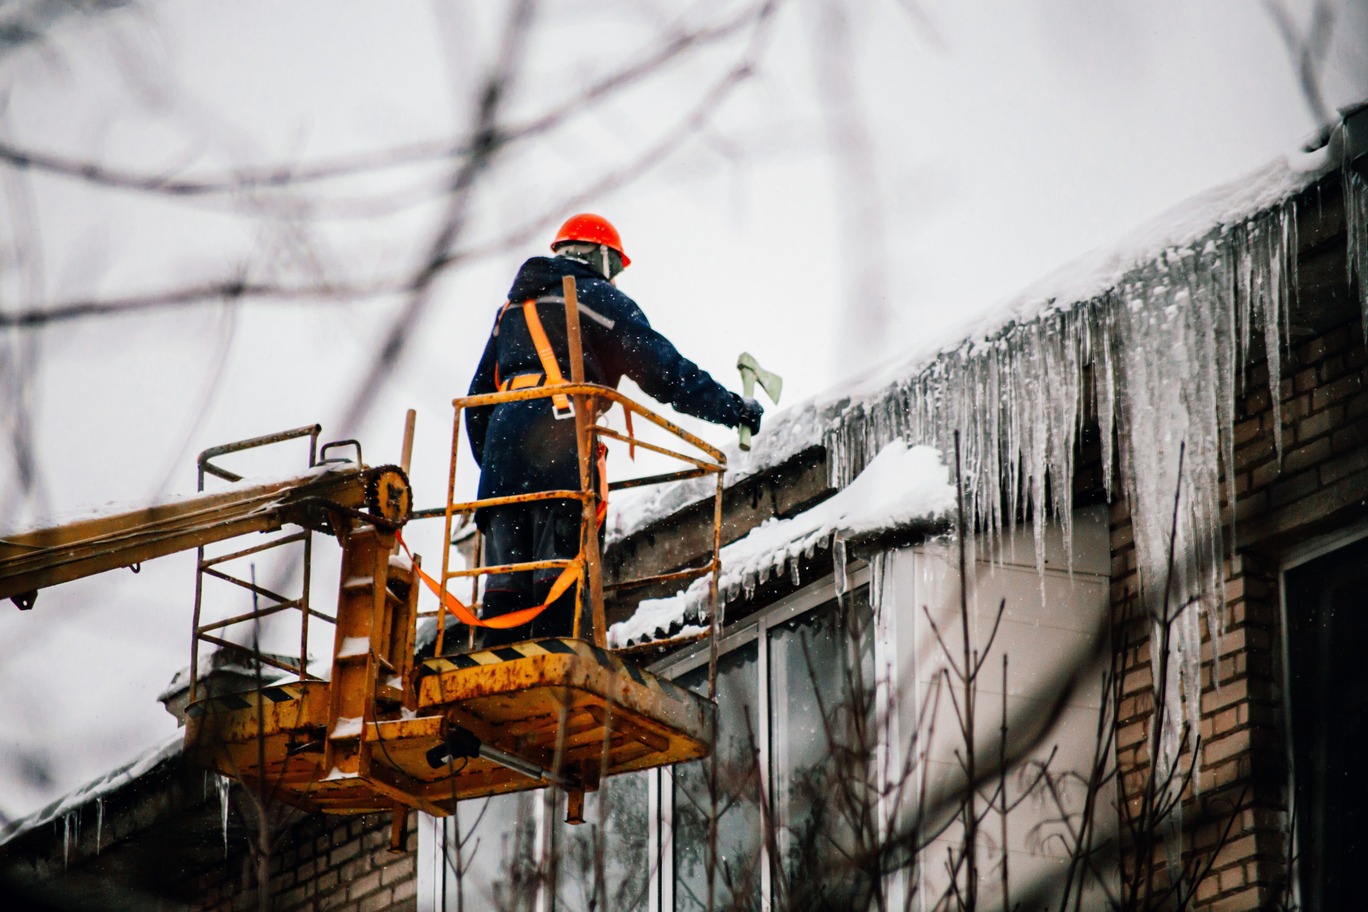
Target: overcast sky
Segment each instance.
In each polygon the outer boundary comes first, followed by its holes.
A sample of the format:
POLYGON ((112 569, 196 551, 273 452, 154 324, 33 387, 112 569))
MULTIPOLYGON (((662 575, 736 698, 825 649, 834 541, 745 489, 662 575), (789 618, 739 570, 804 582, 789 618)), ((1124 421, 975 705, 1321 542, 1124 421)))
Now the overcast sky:
MULTIPOLYGON (((735 389, 735 355, 744 348, 785 378, 789 405, 926 338, 941 338, 1051 270, 1207 187, 1231 180, 1294 147, 1317 123, 1267 5, 1249 0, 954 2, 791 0, 757 25, 744 15, 755 3, 561 3, 537 7, 525 39, 503 52, 504 4, 160 3, 46 21, 38 39, 0 50, 0 141, 136 175, 194 178, 321 162, 467 135, 484 73, 515 59, 503 114, 512 125, 561 110, 564 123, 505 148, 479 177, 456 249, 485 253, 438 274, 393 373, 359 397, 356 389, 406 296, 322 294, 300 301, 197 301, 184 306, 0 332, 4 427, 12 445, 0 449, 0 528, 110 501, 138 502, 195 489, 194 454, 213 444, 321 421, 327 438, 359 436, 370 464, 397 460, 404 408, 420 412, 413 479, 420 507, 444 497, 452 396, 462 393, 513 273, 523 257, 543 253, 560 219, 587 207, 616 222, 633 263, 619 285, 682 350, 735 389), (738 25, 591 105, 567 105, 589 85, 657 52, 664 38, 741 18, 738 25), (351 426, 340 424, 358 398, 370 403, 351 426), (30 456, 37 472, 25 487, 20 463, 30 456)), ((453 160, 431 157, 287 191, 180 197, 103 188, 36 169, 0 171, 0 310, 9 312, 232 280, 352 287, 407 272, 426 255, 445 214, 453 160)), ((0 611, 0 813, 21 815, 176 731, 154 697, 188 658, 194 560, 185 555, 45 591, 33 612, 0 611)), ((1322 84, 1331 108, 1368 97, 1368 14, 1363 3, 1338 4, 1322 84)), ((718 443, 731 432, 688 423, 718 443)))

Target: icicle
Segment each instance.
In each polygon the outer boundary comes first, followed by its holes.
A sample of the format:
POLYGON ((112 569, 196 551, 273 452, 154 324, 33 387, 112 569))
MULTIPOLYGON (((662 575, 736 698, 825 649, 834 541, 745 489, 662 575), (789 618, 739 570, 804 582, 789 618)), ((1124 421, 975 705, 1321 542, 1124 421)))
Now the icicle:
POLYGON ((1368 342, 1368 183, 1352 166, 1350 158, 1352 142, 1347 141, 1343 143, 1342 182, 1346 228, 1346 277, 1350 285, 1357 276, 1365 343, 1368 342))
POLYGON ((1282 457, 1282 428, 1280 402, 1281 377, 1280 372, 1282 314, 1278 311, 1282 298, 1277 285, 1283 275, 1270 244, 1268 225, 1261 224, 1254 237, 1254 248, 1250 255, 1255 267, 1253 274, 1254 286, 1252 290, 1263 327, 1268 373, 1268 386, 1272 411, 1275 452, 1280 465, 1282 457))
MULTIPOLYGON (((1183 817, 1183 809, 1182 802, 1175 802, 1171 813, 1160 823, 1165 859, 1164 877, 1168 885, 1175 888, 1176 897, 1181 897, 1183 888, 1181 881, 1182 863, 1181 841, 1183 817)), ((1179 902, 1176 908, 1186 908, 1187 904, 1179 902)))
POLYGON ((96 798, 97 804, 97 816, 96 851, 97 857, 101 852, 102 833, 103 811, 104 804, 102 795, 96 798))
POLYGON ((870 599, 873 611, 879 612, 884 601, 884 589, 886 577, 887 565, 892 552, 886 551, 880 551, 874 555, 871 565, 870 599))
POLYGON ((836 594, 839 599, 845 595, 848 588, 847 569, 846 565, 847 557, 845 539, 838 535, 834 537, 833 546, 834 581, 836 594))
POLYGON ((72 813, 69 812, 62 817, 63 837, 63 851, 64 871, 69 863, 72 838, 72 813))
MULTIPOLYGON (((1181 659, 1180 670, 1181 696, 1185 711, 1185 722, 1188 727, 1186 734, 1186 742, 1195 748, 1195 737, 1200 730, 1201 666, 1201 632, 1199 603, 1195 602, 1183 609, 1178 619, 1178 635, 1176 640, 1181 659)), ((1193 782, 1194 792, 1200 796, 1200 775, 1193 782)))
MULTIPOLYGON (((1092 392, 1102 439, 1103 481, 1109 496, 1121 491, 1131 510, 1142 602, 1154 620, 1154 637, 1162 635, 1162 605, 1184 606, 1173 631, 1167 685, 1171 698, 1154 724, 1156 767, 1162 776, 1190 748, 1200 727, 1200 662, 1203 625, 1216 656, 1220 656, 1225 549, 1235 530, 1222 526, 1222 491, 1228 504, 1235 500, 1233 464, 1236 400, 1244 390, 1244 365, 1260 346, 1267 363, 1270 410, 1280 417, 1281 358, 1297 276, 1297 206, 1291 201, 1162 254, 1128 272, 1115 286, 1094 299, 1043 312, 1032 321, 1006 326, 993 337, 944 353, 918 374, 889 387, 879 400, 849 405, 824 431, 834 485, 845 486, 894 434, 950 452, 954 432, 961 433, 966 506, 975 525, 993 541, 1026 512, 1033 518, 1037 566, 1044 567, 1044 533, 1052 516, 1069 542, 1074 449, 1082 414, 1084 365, 1092 366, 1092 392), (1176 536, 1171 574, 1167 557, 1171 531, 1176 536), (1119 488, 1111 473, 1114 454, 1120 467, 1119 488), (1180 446, 1186 449, 1180 478, 1177 459, 1180 446)), ((1368 327, 1368 182, 1346 168, 1345 187, 1349 269, 1359 282, 1368 327)), ((1280 421, 1275 421, 1274 446, 1281 459, 1283 441, 1280 421)))
POLYGON ((216 784, 220 805, 220 816, 222 836, 225 859, 228 854, 228 823, 230 800, 231 779, 225 776, 219 775, 216 778, 216 784))
POLYGON ((1113 359, 1113 343, 1112 312, 1115 305, 1110 296, 1095 308, 1093 319, 1089 320, 1089 356, 1094 366, 1093 372, 1095 409, 1099 423, 1104 490, 1110 499, 1114 489, 1115 481, 1113 477, 1115 417, 1117 406, 1115 369, 1113 359))

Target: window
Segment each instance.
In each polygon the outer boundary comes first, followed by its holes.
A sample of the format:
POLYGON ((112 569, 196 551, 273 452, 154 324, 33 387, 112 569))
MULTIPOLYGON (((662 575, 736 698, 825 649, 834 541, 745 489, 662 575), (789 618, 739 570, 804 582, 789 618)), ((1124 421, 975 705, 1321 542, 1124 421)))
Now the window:
MULTIPOLYGON (((952 835, 918 829, 923 787, 955 782, 953 700, 933 686, 944 664, 933 616, 952 647, 959 628, 959 581, 953 552, 935 544, 897 550, 880 559, 877 631, 870 596, 872 568, 850 573, 851 593, 837 600, 829 576, 728 627, 719 643, 717 737, 713 759, 609 779, 602 794, 586 796, 586 825, 565 826, 563 797, 549 810, 539 797, 524 797, 536 817, 510 846, 535 846, 544 871, 554 863, 556 889, 537 891, 534 903, 492 906, 554 912, 612 908, 646 912, 696 912, 711 907, 744 910, 795 908, 857 912, 875 907, 875 889, 884 889, 884 908, 930 908, 947 890, 942 863, 952 835), (912 834, 931 839, 925 866, 874 851, 881 842, 912 834), (877 863, 906 863, 879 882, 877 863), (945 737, 931 738, 933 723, 945 737)), ((1106 659, 1110 556, 1106 507, 1076 513, 1071 553, 1056 527, 1049 534, 1044 575, 1036 568, 1034 543, 1027 529, 1004 535, 974 562, 971 637, 979 647, 997 629, 978 703, 979 727, 996 732, 1005 707, 1012 727, 1039 741, 1023 762, 1047 758, 1061 782, 1076 782, 1092 768, 1106 659), (1056 687, 1077 678, 1062 705, 1056 687), (1004 653, 1010 657, 1007 682, 1000 671, 1004 653)), ((1060 818, 1079 812, 1080 789, 1064 789, 1062 810, 1025 796, 1022 777, 1014 774, 1007 783, 1015 808, 1005 838, 997 818, 980 830, 984 903, 991 904, 1005 840, 1015 890, 1047 896, 1068 858, 1060 818)), ((652 669, 701 694, 708 690, 706 645, 652 669)), ((1095 814, 1102 834, 1116 833, 1115 809, 1105 800, 1095 814)), ((1101 888, 1089 878, 1082 894, 1085 908, 1101 903, 1101 888)), ((532 861, 491 869, 491 876, 517 877, 532 861)))
POLYGON ((600 791, 585 795, 584 825, 567 826, 560 823, 555 827, 556 893, 555 909, 564 912, 592 912, 596 910, 619 910, 623 912, 648 912, 652 866, 649 851, 649 789, 655 774, 652 770, 613 777, 604 782, 600 791))
MULTIPOLYGON (((711 907, 760 910, 790 896, 808 908, 855 910, 867 906, 872 880, 850 866, 867 831, 874 791, 868 784, 871 674, 871 612, 865 587, 837 603, 829 580, 801 592, 729 632, 720 646, 717 680, 717 740, 713 758, 609 779, 601 792, 586 794, 585 825, 565 826, 563 797, 548 809, 543 791, 462 802, 458 820, 425 821, 420 834, 421 909, 502 908, 573 912, 606 909, 646 912, 696 912, 709 908, 709 872, 712 886, 711 907), (537 886, 544 875, 554 876, 554 899, 537 886)), ((700 694, 708 690, 707 651, 703 649, 660 672, 700 694)))
POLYGON ((872 639, 866 635, 870 621, 867 599, 856 601, 854 617, 846 617, 832 604, 769 628, 769 688, 772 696, 770 719, 770 776, 776 851, 776 895, 798 901, 784 904, 804 908, 864 909, 870 901, 873 879, 860 866, 877 840, 874 824, 878 796, 871 780, 874 728, 872 697, 872 639))
MULTIPOLYGON (((671 845, 661 908, 675 912, 695 912, 709 907, 709 838, 716 840, 712 861, 712 908, 759 909, 766 906, 857 909, 868 903, 873 880, 858 869, 860 841, 870 839, 877 797, 870 782, 872 669, 871 612, 865 587, 841 603, 833 600, 814 605, 813 595, 830 594, 829 584, 801 593, 729 634, 717 667, 718 733, 714 758, 678 766, 664 774, 669 784, 659 826, 671 845)), ((674 680, 703 694, 707 689, 707 664, 700 654, 674 680)))
POLYGON ((1302 908, 1310 912, 1361 908, 1362 902, 1358 876, 1368 865, 1368 795, 1358 778, 1363 756, 1368 756, 1368 688, 1361 670, 1363 648, 1368 634, 1368 538, 1287 570, 1284 576, 1287 647, 1298 876, 1302 908))
MULTIPOLYGON (((758 726, 757 645, 754 640, 719 657, 717 681, 717 735, 712 759, 677 766, 673 772, 673 827, 674 909, 684 912, 714 908, 758 908, 762 885, 760 871, 763 820, 759 801, 762 790, 758 761, 758 726), (711 864, 714 891, 709 905, 708 878, 710 837, 716 839, 717 850, 711 864)), ((708 686, 706 664, 675 680, 696 692, 706 694, 708 686)))
POLYGON ((433 910, 529 908, 528 898, 536 895, 541 793, 524 792, 460 802, 456 815, 439 820, 420 814, 419 839, 419 877, 420 909, 433 910))

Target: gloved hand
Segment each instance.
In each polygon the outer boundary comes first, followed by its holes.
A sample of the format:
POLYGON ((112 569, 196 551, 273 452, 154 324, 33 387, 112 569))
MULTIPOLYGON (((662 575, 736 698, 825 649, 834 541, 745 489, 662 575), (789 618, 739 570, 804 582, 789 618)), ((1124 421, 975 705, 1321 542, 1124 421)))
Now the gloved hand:
POLYGON ((764 409, 760 402, 753 398, 745 397, 742 401, 742 409, 739 423, 755 434, 759 432, 764 409))

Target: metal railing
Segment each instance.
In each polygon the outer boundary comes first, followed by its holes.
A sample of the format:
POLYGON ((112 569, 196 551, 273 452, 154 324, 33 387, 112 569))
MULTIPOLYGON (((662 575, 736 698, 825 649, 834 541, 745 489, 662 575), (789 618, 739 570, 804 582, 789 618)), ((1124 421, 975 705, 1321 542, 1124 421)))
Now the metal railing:
MULTIPOLYGON (((697 578, 711 573, 709 617, 715 644, 718 624, 717 594, 725 456, 721 451, 612 388, 584 381, 578 322, 578 306, 573 277, 564 279, 567 331, 570 342, 570 380, 563 383, 456 398, 448 488, 445 511, 444 553, 440 581, 444 591, 453 580, 548 569, 578 568, 573 635, 582 639, 585 609, 590 612, 589 625, 595 645, 607 648, 603 581, 598 532, 598 509, 601 498, 593 471, 599 439, 616 439, 689 465, 688 469, 609 483, 609 491, 677 481, 712 474, 716 479, 711 560, 701 565, 677 571, 620 582, 610 588, 626 589, 667 581, 697 578), (551 397, 568 396, 573 404, 580 483, 578 490, 554 490, 459 502, 455 498, 462 415, 466 410, 551 397), (469 517, 482 508, 544 500, 578 501, 581 505, 580 546, 575 557, 480 567, 477 544, 473 566, 452 570, 453 532, 458 532, 457 517, 469 517), (597 422, 614 404, 664 431, 696 452, 690 453, 636 439, 597 422)), ((442 655, 447 624, 445 611, 440 609, 435 654, 442 655)), ((436 511, 421 511, 414 516, 434 515, 436 511)), ((478 588, 472 585, 472 600, 478 588)))
MULTIPOLYGON (((309 601, 313 530, 302 527, 261 544, 224 553, 208 554, 204 545, 197 547, 195 598, 193 611, 189 703, 193 704, 198 697, 199 674, 198 660, 201 641, 250 656, 253 660, 304 679, 317 677, 307 672, 309 620, 311 616, 332 624, 335 619, 311 608, 309 601), (227 629, 245 623, 259 623, 261 619, 288 610, 299 610, 301 619, 298 663, 294 664, 262 654, 260 648, 249 648, 225 638, 227 629), (299 594, 293 597, 275 592, 231 569, 235 561, 275 551, 296 544, 301 545, 302 576, 299 594), (252 593, 253 610, 203 624, 206 579, 221 581, 252 593)), ((197 491, 204 492, 207 475, 232 483, 242 481, 242 476, 212 462, 217 457, 307 437, 309 441, 309 469, 318 464, 318 443, 321 427, 317 424, 209 448, 198 455, 197 491)))

